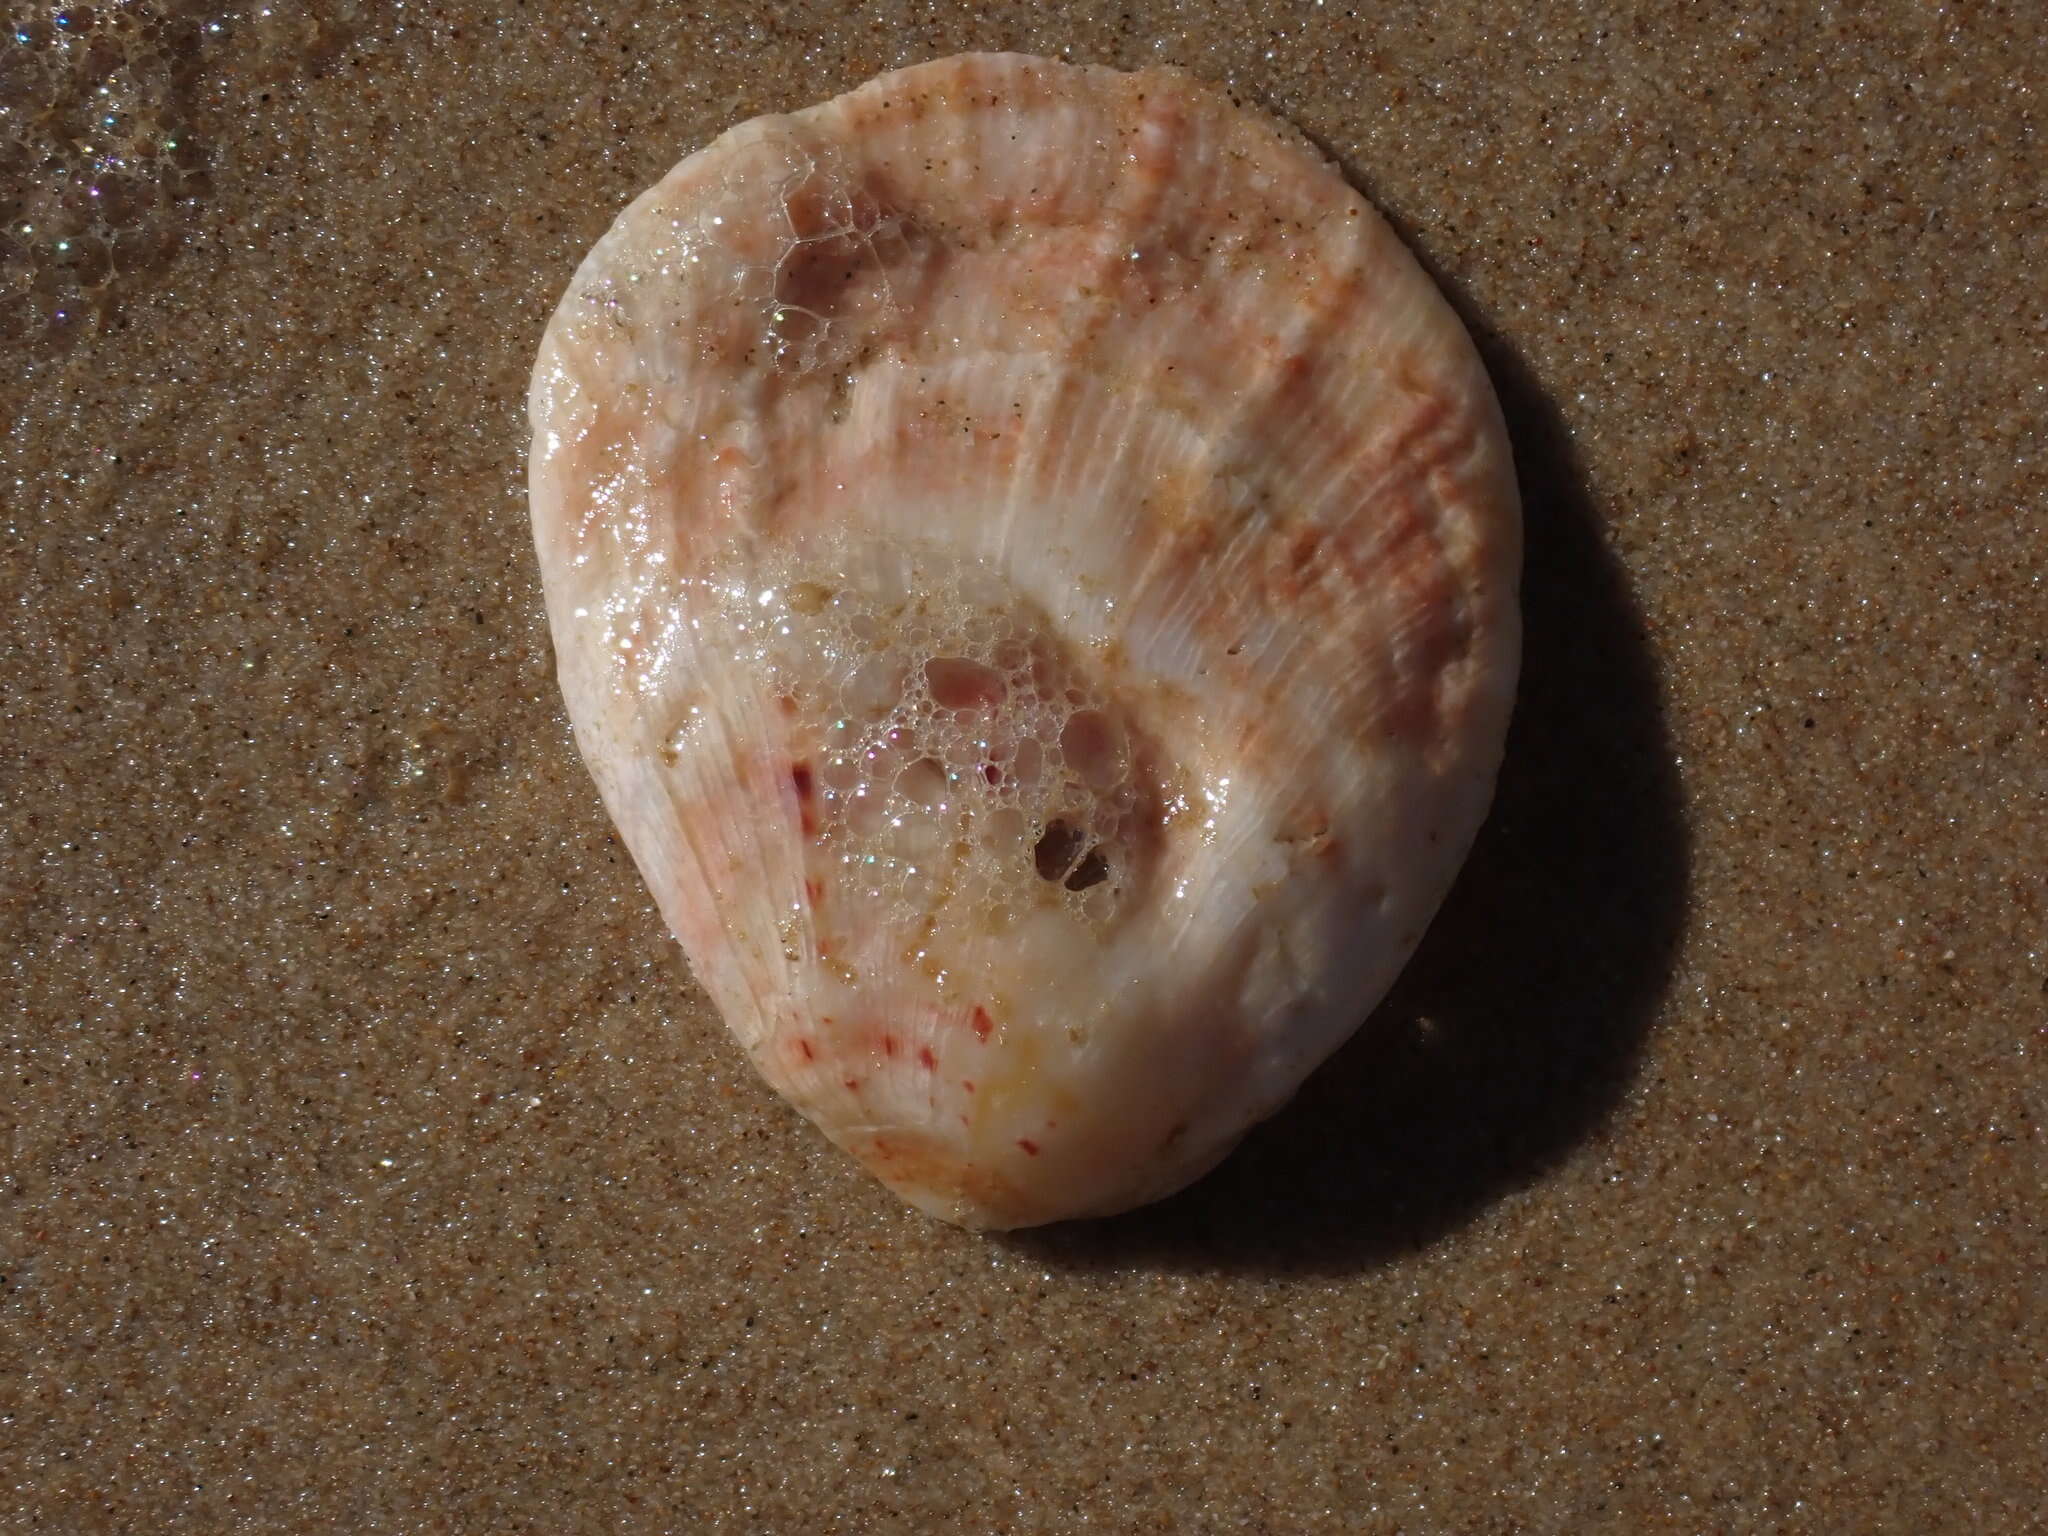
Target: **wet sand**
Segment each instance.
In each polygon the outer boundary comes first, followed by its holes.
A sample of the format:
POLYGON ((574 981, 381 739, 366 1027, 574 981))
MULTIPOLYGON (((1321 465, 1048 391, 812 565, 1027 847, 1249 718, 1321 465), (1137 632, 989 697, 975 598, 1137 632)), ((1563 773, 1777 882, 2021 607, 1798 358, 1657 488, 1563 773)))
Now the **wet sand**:
POLYGON ((2048 1501, 2043 1119, 2048 1116, 2048 637, 2043 15, 2034 7, 1856 9, 1432 7, 1131 5, 1089 22, 1037 7, 744 8, 358 7, 332 20, 158 6, 30 7, 0 43, 0 318, 5 589, 0 895, 9 971, 0 1149, 0 1528, 69 1531, 2029 1530, 2048 1501), (523 386, 542 324, 582 253, 636 191, 735 119, 819 100, 884 68, 972 46, 1190 67, 1307 130, 1396 223, 1474 327, 1504 397, 1528 500, 1528 667, 1495 816, 1416 964, 1360 1037, 1215 1176, 1164 1206, 1121 1220, 990 1241, 903 1209, 762 1088, 708 1010, 600 810, 560 711, 525 518, 523 386))

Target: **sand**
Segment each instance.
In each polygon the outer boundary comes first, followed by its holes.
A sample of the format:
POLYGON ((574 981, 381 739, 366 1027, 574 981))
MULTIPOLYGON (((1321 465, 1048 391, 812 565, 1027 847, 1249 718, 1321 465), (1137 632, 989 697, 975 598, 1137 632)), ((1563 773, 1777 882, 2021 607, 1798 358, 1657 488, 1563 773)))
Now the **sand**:
POLYGON ((0 506, 5 506, 0 997, 0 1529, 31 1531, 2028 1531, 2048 1504, 2043 1121, 2048 1115, 2047 229, 2041 135, 2048 20, 2037 6, 1142 5, 1087 20, 1042 6, 439 7, 22 7, 0 42, 0 506), (900 1207, 760 1086, 708 1010, 603 817, 560 711, 525 519, 523 386, 542 324, 580 255, 636 190, 737 118, 818 100, 887 66, 990 46, 1195 69, 1308 130, 1396 223, 1476 330, 1506 403, 1529 504, 1528 669, 1495 816, 1415 966, 1361 1035, 1223 1170, 1174 1202, 1117 1222, 990 1240, 900 1207))

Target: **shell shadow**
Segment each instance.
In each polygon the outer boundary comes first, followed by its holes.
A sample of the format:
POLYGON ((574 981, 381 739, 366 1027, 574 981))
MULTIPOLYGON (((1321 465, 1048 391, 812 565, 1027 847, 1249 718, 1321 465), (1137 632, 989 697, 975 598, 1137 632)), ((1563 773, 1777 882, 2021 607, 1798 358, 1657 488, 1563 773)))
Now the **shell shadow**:
POLYGON ((1336 1274, 1376 1265, 1424 1247, 1545 1172, 1598 1129, 1626 1090, 1671 972, 1684 921, 1689 853, 1673 750, 1641 617, 1586 493, 1562 419, 1520 358, 1462 303, 1455 285, 1432 272, 1472 327, 1502 400, 1524 497, 1524 668, 1494 806, 1465 867, 1408 969, 1362 1030, 1212 1175, 1166 1202, 1119 1217, 1010 1235, 1005 1242, 1045 1263, 1078 1268, 1142 1267, 1277 1274, 1336 1274))

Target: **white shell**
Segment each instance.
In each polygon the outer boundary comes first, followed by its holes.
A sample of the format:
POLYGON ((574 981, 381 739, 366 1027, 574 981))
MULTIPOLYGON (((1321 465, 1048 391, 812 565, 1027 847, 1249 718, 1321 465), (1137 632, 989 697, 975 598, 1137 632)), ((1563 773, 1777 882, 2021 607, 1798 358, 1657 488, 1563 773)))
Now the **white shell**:
POLYGON ((603 799, 708 992, 766 1080, 908 1201, 962 1225, 1006 1227, 1116 1211, 1175 1190, 1209 1168, 1362 1021, 1407 958, 1457 869, 1488 803, 1516 677, 1519 517, 1508 449, 1486 376, 1452 311, 1371 208, 1302 142, 1187 77, 980 54, 904 69, 812 110, 739 125, 636 200, 585 260, 547 331, 532 380, 532 512, 566 703, 603 799))

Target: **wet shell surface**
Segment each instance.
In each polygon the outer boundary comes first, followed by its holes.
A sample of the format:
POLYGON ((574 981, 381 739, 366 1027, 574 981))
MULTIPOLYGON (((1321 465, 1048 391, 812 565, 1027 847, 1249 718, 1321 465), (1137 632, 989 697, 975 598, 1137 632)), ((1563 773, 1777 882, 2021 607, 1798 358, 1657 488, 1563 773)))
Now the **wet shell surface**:
POLYGON ((740 124, 640 196, 586 257, 546 332, 532 381, 531 508, 566 707, 604 801, 701 982, 761 1074, 816 1126, 912 1204, 953 1223, 996 1229, 1113 1212, 1171 1193, 1211 1167, 1363 1021, 1406 960, 1457 870, 1488 804, 1516 679, 1519 509, 1497 401, 1449 305, 1371 208, 1302 140, 1191 78, 980 54, 903 69, 811 110, 740 124))

